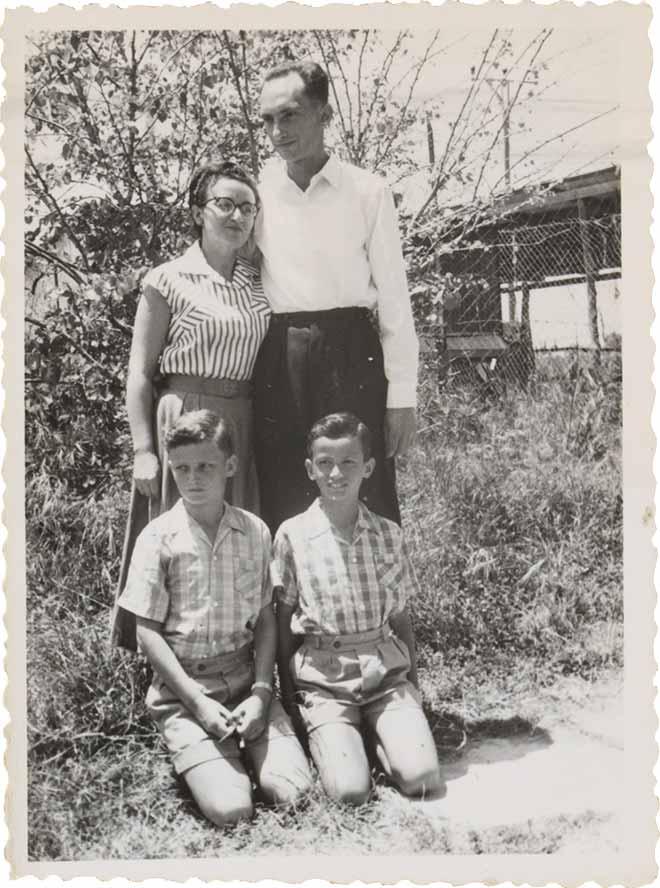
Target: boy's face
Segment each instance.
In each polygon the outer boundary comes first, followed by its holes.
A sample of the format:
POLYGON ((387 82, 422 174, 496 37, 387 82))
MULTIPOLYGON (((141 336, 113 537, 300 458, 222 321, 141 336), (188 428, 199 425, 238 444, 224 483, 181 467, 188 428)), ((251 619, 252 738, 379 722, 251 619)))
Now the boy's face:
POLYGON ((212 442, 206 441, 171 448, 169 452, 169 464, 180 494, 185 503, 192 506, 218 505, 223 501, 227 478, 235 474, 237 466, 236 455, 228 456, 212 442))
POLYGON ((376 461, 372 458, 365 460, 361 443, 357 437, 328 438, 320 437, 313 442, 312 457, 307 459, 305 463, 309 478, 317 484, 322 498, 331 502, 346 502, 357 501, 362 480, 371 476, 376 461))

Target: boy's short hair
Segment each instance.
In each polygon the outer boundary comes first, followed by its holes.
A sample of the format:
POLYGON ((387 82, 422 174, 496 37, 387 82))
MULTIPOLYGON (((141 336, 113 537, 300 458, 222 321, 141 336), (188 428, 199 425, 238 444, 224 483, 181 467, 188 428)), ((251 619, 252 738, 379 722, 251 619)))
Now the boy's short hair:
POLYGON ((305 94, 310 99, 324 106, 328 103, 329 91, 329 79, 325 70, 317 63, 310 59, 304 59, 285 62, 270 70, 264 77, 264 83, 291 73, 297 73, 303 81, 305 94))
POLYGON ((182 446, 210 441, 216 445, 227 457, 232 456, 235 451, 233 438, 230 426, 225 419, 207 409, 201 409, 184 413, 168 431, 165 438, 165 447, 167 451, 182 446))
POLYGON ((337 412, 323 417, 313 424, 307 436, 307 456, 312 459, 313 445, 318 438, 325 437, 332 439, 336 439, 344 437, 356 437, 360 442, 365 461, 370 458, 372 453, 371 434, 369 428, 356 416, 349 412, 337 412))

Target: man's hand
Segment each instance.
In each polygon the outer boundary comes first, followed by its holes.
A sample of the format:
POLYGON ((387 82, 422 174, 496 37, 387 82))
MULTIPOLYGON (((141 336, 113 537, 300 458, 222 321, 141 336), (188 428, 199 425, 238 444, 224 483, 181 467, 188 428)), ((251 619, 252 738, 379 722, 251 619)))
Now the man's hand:
POLYGON ((264 731, 266 724, 268 708, 268 703, 259 693, 254 693, 233 710, 233 717, 237 731, 246 742, 257 739, 264 731))
POLYGON ((209 698, 201 692, 195 699, 194 712, 195 717, 206 731, 222 740, 228 737, 236 730, 235 715, 221 704, 209 698))
POLYGON ((160 465, 159 460, 155 453, 147 451, 139 451, 135 453, 134 461, 133 476, 137 490, 143 495, 148 497, 157 496, 159 491, 159 483, 160 465))
POLYGON ((416 419, 415 408, 411 407, 403 408, 387 408, 385 416, 385 447, 386 457, 403 456, 411 446, 415 437, 416 425, 416 419))

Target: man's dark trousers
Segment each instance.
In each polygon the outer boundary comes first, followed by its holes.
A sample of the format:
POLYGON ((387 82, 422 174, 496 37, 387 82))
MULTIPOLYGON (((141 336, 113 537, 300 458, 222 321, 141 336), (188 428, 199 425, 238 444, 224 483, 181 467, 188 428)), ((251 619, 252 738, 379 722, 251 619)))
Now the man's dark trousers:
POLYGON ((317 486, 308 479, 305 467, 307 433, 314 422, 329 413, 347 411, 353 413, 368 426, 372 435, 372 454, 377 462, 374 473, 361 484, 361 498, 371 510, 400 523, 400 516, 396 492, 394 459, 385 459, 384 429, 387 389, 380 339, 369 309, 341 308, 316 312, 298 312, 273 315, 258 357, 255 372, 256 454, 260 488, 262 516, 274 534, 282 521, 305 510, 318 494, 317 486))

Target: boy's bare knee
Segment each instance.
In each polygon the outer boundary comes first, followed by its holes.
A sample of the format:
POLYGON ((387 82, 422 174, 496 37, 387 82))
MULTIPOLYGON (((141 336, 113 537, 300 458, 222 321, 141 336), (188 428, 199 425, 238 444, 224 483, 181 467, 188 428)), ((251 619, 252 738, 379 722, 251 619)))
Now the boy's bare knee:
POLYGON ((418 774, 400 778, 397 782, 400 791, 405 795, 413 797, 428 796, 436 794, 443 787, 443 782, 439 770, 436 768, 418 774))
POLYGON ((200 808, 205 817, 216 825, 222 827, 234 824, 244 820, 250 819, 254 815, 252 803, 248 800, 238 800, 208 799, 200 804, 200 808))
POLYGON ((313 784, 311 773, 307 769, 291 775, 269 774, 260 776, 260 786, 264 795, 271 804, 282 805, 292 805, 302 800, 311 790, 313 784))
POLYGON ((349 779, 336 778, 329 785, 325 787, 329 797, 335 801, 354 806, 359 806, 367 802, 370 794, 371 787, 369 778, 366 780, 357 778, 349 779))

